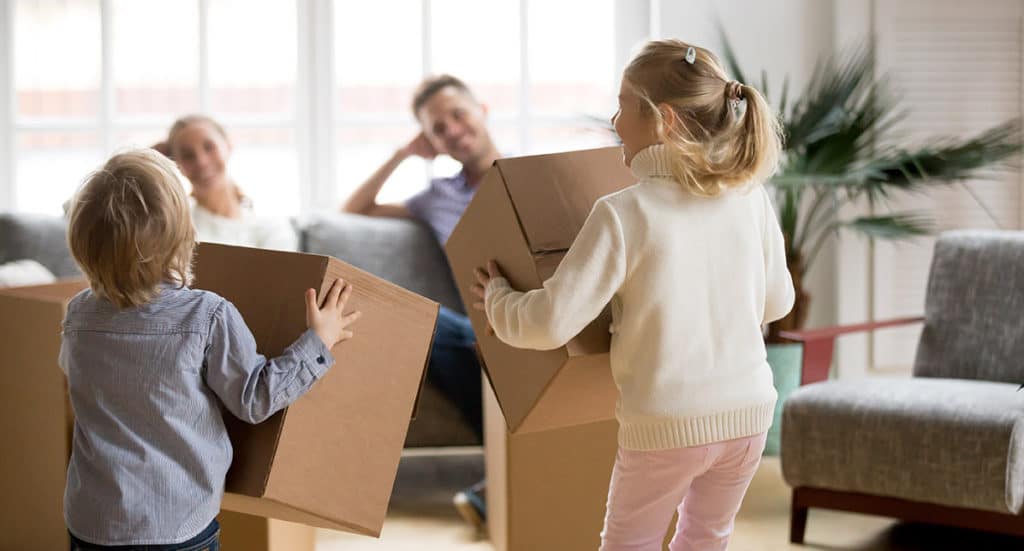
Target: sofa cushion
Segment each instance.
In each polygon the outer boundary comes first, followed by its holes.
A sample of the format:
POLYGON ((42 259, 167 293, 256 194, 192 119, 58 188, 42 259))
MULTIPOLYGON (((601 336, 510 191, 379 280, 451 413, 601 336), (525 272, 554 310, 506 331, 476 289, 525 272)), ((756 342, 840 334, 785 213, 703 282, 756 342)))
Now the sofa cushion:
POLYGON ((798 389, 786 402, 783 414, 781 459, 784 478, 793 487, 803 486, 892 497, 945 505, 1019 514, 1024 494, 1024 392, 1018 393, 1016 385, 995 382, 930 378, 905 379, 872 379, 818 383, 798 389))
POLYGON ((1024 290, 1024 232, 976 231, 949 232, 942 235, 936 245, 929 278, 925 311, 925 322, 918 348, 914 370, 915 376, 925 376, 1024 383, 1024 290))
POLYGON ((0 213, 0 264, 27 259, 36 260, 57 277, 68 277, 81 275, 71 255, 66 242, 66 223, 63 218, 50 215, 38 215, 18 213, 0 213))
POLYGON ((339 213, 318 216, 302 224, 302 250, 311 253, 330 255, 412 291, 436 301, 458 312, 465 312, 457 293, 446 257, 430 231, 424 226, 412 220, 375 217, 339 213))

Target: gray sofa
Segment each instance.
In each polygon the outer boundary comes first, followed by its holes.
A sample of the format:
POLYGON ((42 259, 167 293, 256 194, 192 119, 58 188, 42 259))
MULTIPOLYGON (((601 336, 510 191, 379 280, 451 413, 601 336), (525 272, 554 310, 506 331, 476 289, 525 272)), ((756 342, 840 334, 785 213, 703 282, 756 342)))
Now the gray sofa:
MULTIPOLYGON (((781 459, 784 478, 793 489, 790 541, 802 543, 808 508, 815 507, 881 515, 919 522, 945 524, 1024 536, 1024 391, 1017 391, 1024 378, 1024 232, 961 231, 944 234, 937 242, 927 289, 924 323, 911 378, 824 381, 800 388, 789 397, 783 411, 781 459)), ((807 335, 836 334, 844 331, 816 330, 807 335)))
MULTIPOLYGON (((428 229, 413 221, 375 218, 345 214, 319 215, 299 224, 302 251, 333 256, 438 302, 456 311, 464 311, 451 277, 445 256, 428 229)), ((34 259, 59 277, 80 275, 65 244, 65 222, 61 217, 6 213, 0 213, 0 264, 20 259, 34 259)), ((462 419, 457 409, 428 382, 422 392, 417 418, 411 424, 406 444, 410 447, 479 445, 479 439, 462 419)))

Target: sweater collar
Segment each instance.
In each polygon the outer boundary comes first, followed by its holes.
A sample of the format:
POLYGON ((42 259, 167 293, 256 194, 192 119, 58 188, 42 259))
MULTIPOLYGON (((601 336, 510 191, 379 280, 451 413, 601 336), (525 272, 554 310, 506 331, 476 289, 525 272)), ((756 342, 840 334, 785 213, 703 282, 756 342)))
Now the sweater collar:
POLYGON ((654 178, 674 178, 671 169, 671 159, 669 154, 665 145, 661 144, 654 144, 643 149, 635 155, 630 164, 630 170, 635 177, 640 180, 654 178))

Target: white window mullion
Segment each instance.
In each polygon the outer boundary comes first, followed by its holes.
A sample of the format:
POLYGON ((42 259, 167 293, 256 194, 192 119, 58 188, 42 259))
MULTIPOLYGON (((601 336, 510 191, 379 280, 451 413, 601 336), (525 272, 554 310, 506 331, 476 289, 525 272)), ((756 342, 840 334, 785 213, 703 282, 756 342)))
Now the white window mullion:
POLYGON ((651 40, 656 40, 662 37, 661 26, 661 12, 662 5, 661 0, 649 0, 649 10, 648 35, 651 40))
POLYGON ((297 107, 300 121, 300 140, 306 140, 300 146, 301 150, 300 171, 304 176, 300 184, 300 208, 303 214, 318 209, 334 210, 335 202, 335 108, 333 104, 335 85, 334 77, 333 0, 311 0, 307 2, 298 2, 299 31, 300 42, 298 46, 300 79, 300 103, 297 107))
MULTIPOLYGON (((432 58, 432 4, 431 0, 421 0, 421 40, 422 62, 422 75, 424 79, 430 75, 433 69, 432 58)), ((425 180, 429 181, 434 177, 433 166, 432 162, 424 162, 425 180)))
POLYGON ((519 92, 520 114, 519 126, 520 154, 526 154, 529 150, 529 141, 530 131, 529 127, 530 113, 530 96, 529 59, 529 23, 528 19, 529 9, 529 0, 521 0, 520 5, 520 88, 519 92))
POLYGON ((15 190, 15 169, 13 147, 14 136, 13 123, 15 109, 14 94, 15 83, 13 66, 14 54, 13 50, 14 1, 3 0, 0 10, 0 180, 0 211, 14 210, 16 201, 15 190))
POLYGON ((199 98, 199 108, 201 113, 209 113, 211 104, 210 99, 209 64, 209 0, 198 0, 198 8, 199 20, 198 25, 199 51, 198 76, 199 98))
POLYGON ((114 145, 114 137, 113 118, 116 107, 115 102, 114 76, 112 63, 113 57, 113 0, 101 0, 100 6, 101 26, 101 73, 100 94, 101 102, 99 114, 99 127, 101 134, 102 155, 106 156, 112 152, 114 145))
POLYGON ((315 66, 313 52, 315 11, 310 2, 299 1, 296 5, 296 19, 298 43, 296 51, 297 55, 296 123, 296 138, 299 154, 299 177, 300 211, 305 212, 309 210, 312 204, 312 183, 315 179, 316 169, 315 164, 316 156, 313 151, 315 142, 314 132, 315 120, 315 111, 313 107, 315 66))

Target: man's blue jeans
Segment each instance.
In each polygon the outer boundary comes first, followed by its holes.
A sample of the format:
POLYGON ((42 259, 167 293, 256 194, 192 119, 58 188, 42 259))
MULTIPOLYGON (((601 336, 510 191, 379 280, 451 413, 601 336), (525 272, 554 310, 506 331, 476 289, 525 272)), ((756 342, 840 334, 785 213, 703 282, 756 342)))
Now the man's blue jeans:
POLYGON ((469 320, 466 316, 441 306, 427 371, 427 379, 455 404, 466 421, 478 437, 482 437, 481 369, 475 347, 476 338, 469 320))

